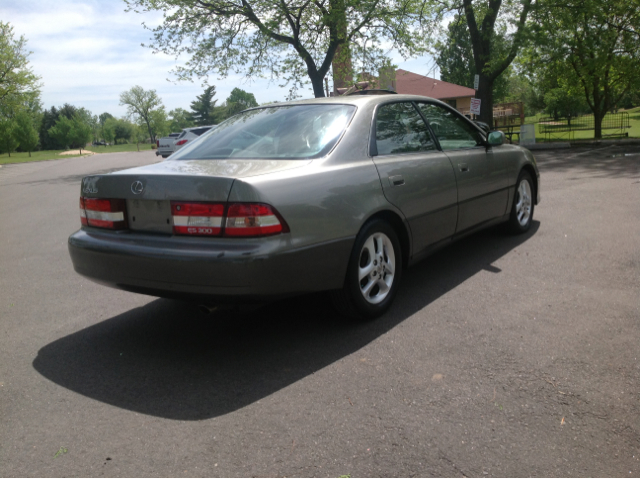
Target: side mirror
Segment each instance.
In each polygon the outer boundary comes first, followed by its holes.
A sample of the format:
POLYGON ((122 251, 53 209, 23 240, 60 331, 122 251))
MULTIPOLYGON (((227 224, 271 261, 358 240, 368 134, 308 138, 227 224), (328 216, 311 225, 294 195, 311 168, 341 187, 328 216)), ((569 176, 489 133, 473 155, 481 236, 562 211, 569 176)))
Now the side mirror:
POLYGON ((499 146, 505 143, 505 138, 506 140, 505 134, 501 131, 493 131, 489 133, 488 137, 488 141, 489 145, 494 146, 499 146))

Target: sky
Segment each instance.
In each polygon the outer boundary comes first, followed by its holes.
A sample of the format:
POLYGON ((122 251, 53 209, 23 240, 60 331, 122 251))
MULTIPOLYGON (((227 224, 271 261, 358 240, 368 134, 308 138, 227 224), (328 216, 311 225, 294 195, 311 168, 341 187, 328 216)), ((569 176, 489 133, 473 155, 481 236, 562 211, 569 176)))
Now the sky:
MULTIPOLYGON (((30 65, 42 82, 41 98, 46 109, 66 103, 85 108, 95 114, 108 112, 118 117, 126 115, 126 106, 119 106, 119 94, 136 85, 156 90, 168 111, 178 107, 188 110, 192 101, 203 92, 202 80, 195 78, 193 82, 176 82, 170 71, 187 60, 187 56, 178 58, 162 54, 153 54, 152 50, 140 45, 149 42, 152 33, 141 25, 158 25, 162 14, 156 12, 140 14, 125 11, 126 5, 122 0, 0 0, 0 19, 13 25, 15 37, 26 36, 28 50, 34 52, 29 56, 30 65)), ((207 82, 216 86, 218 103, 222 102, 236 86, 254 94, 258 103, 285 100, 289 88, 280 88, 277 83, 261 80, 247 82, 242 76, 230 76, 221 80, 212 75, 207 82)), ((438 78, 432 57, 424 57, 406 61, 391 51, 392 61, 403 69, 438 78)), ((312 91, 301 91, 303 97, 312 97, 312 91)))

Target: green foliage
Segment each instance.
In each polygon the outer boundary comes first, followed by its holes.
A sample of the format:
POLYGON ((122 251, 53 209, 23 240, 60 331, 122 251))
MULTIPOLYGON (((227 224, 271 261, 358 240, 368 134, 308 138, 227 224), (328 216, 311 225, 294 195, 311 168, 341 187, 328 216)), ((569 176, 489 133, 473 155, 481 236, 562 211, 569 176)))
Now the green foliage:
POLYGON ((216 116, 216 104, 217 100, 212 100, 216 93, 215 86, 211 85, 205 89, 202 95, 197 96, 195 101, 191 102, 191 111, 190 115, 191 119, 195 125, 200 126, 215 124, 217 119, 216 116))
POLYGON ((229 96, 226 100, 226 116, 229 117, 249 108, 257 107, 258 105, 254 95, 238 88, 234 88, 229 96))
POLYGON ((114 136, 114 143, 118 144, 118 140, 123 140, 124 143, 132 138, 134 125, 128 121, 123 119, 115 121, 114 136))
POLYGON ((26 50, 27 40, 22 36, 16 40, 14 34, 13 27, 8 23, 0 21, 0 113, 7 114, 25 102, 30 97, 38 97, 40 88, 39 79, 30 69, 28 58, 31 52, 26 50))
POLYGON ((153 134, 150 138, 152 142, 155 142, 155 139, 164 136, 168 135, 170 132, 170 123, 167 114, 163 106, 155 110, 150 113, 150 124, 153 134))
POLYGON ((91 137, 91 128, 81 114, 77 113, 71 119, 61 115, 55 125, 49 129, 49 135, 54 138, 60 143, 68 147, 74 147, 82 150, 91 137))
POLYGON ((640 90, 640 20, 638 0, 611 0, 604 2, 597 0, 570 0, 561 4, 550 3, 537 17, 538 23, 533 67, 544 71, 547 76, 556 76, 563 93, 545 95, 545 100, 564 107, 569 98, 580 92, 594 115, 595 123, 595 138, 602 138, 601 122, 607 112, 616 107, 627 92, 640 90))
POLYGON ((27 151, 31 157, 31 152, 35 150, 39 143, 39 135, 34 123, 34 118, 26 111, 23 111, 16 115, 15 125, 16 123, 15 134, 16 138, 20 146, 22 151, 27 151))
MULTIPOLYGON (((474 58, 473 49, 466 18, 457 14, 449 24, 446 39, 436 44, 437 55, 435 60, 440 70, 441 80, 471 88, 474 84, 474 78, 477 72, 474 58)), ((507 68, 495 78, 492 85, 494 103, 498 103, 506 100, 509 92, 509 81, 512 71, 511 66, 507 68)), ((501 24, 497 32, 493 32, 491 55, 494 60, 505 56, 508 45, 506 38, 507 25, 501 24)))
MULTIPOLYGON (((120 94, 120 105, 126 105, 130 116, 134 118, 138 123, 146 125, 151 140, 155 141, 157 135, 162 133, 157 129, 162 127, 158 121, 161 114, 153 114, 160 109, 164 110, 162 102, 155 90, 145 90, 139 86, 135 86, 127 91, 120 94)), ((166 121, 166 113, 164 115, 166 121)))
POLYGON ((0 119, 0 152, 4 153, 8 153, 9 158, 11 156, 11 152, 15 151, 19 144, 16 134, 16 128, 17 126, 15 120, 7 117, 0 119))
POLYGON ((102 129, 103 138, 107 143, 114 144, 116 136, 116 132, 115 132, 118 120, 111 116, 106 118, 103 124, 102 129))
MULTIPOLYGON (((444 0, 436 2, 439 6, 431 21, 431 29, 437 32, 444 17, 456 11, 466 21, 475 70, 475 74, 479 74, 479 87, 475 96, 482 100, 480 120, 491 124, 493 117, 492 107, 494 103, 494 87, 498 101, 506 97, 508 80, 500 87, 498 78, 507 71, 527 38, 531 23, 529 13, 538 0, 444 0)), ((458 37, 463 34, 455 31, 446 36, 458 37)), ((457 69, 463 70, 462 61, 458 61, 457 69)), ((455 24, 452 29, 464 30, 455 24)), ((464 55, 469 55, 467 49, 464 55)), ((449 48, 453 48, 448 41, 449 48)), ((458 52, 459 57, 463 52, 458 52)))
POLYGON ((188 128, 194 126, 194 123, 189 112, 181 108, 177 108, 170 111, 169 114, 170 121, 169 126, 170 131, 174 132, 178 132, 185 128, 188 128))
POLYGON ((248 78, 265 76, 278 81, 283 85, 293 84, 293 91, 311 82, 315 97, 325 96, 323 80, 330 70, 336 52, 341 47, 353 50, 376 51, 391 44, 404 59, 426 53, 429 38, 424 28, 426 16, 431 13, 431 5, 421 0, 322 0, 315 1, 285 0, 276 2, 269 0, 245 0, 238 2, 223 0, 194 1, 190 0, 126 0, 129 12, 160 11, 164 13, 163 23, 153 29, 152 50, 173 55, 184 53, 190 55, 185 64, 174 71, 179 79, 201 78, 213 74, 223 78, 232 73, 244 74, 248 78))

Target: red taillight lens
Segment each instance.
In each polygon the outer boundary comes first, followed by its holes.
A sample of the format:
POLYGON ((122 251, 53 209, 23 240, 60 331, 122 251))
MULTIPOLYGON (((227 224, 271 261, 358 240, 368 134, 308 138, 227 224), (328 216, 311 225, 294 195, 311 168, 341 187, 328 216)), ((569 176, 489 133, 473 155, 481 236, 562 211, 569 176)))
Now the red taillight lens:
POLYGON ((289 231, 285 222, 271 206, 263 204, 231 203, 228 208, 224 233, 225 236, 262 236, 276 234, 289 231))
POLYGON ((224 204, 216 203, 201 203, 171 202, 171 207, 174 224, 173 229, 174 234, 185 235, 202 235, 206 236, 219 235, 221 231, 222 223, 224 212, 224 204))
POLYGON ((126 211, 126 202, 122 199, 109 199, 85 198, 80 199, 81 213, 81 222, 89 226, 112 229, 125 229, 127 226, 125 211, 126 211), (84 218, 82 212, 82 207, 84 212, 84 218))
POLYGON ((183 139, 178 141, 175 143, 178 147, 179 146, 183 145, 188 142, 188 139, 183 139))
POLYGON ((159 140, 157 140, 156 143, 157 147, 159 147, 159 140))

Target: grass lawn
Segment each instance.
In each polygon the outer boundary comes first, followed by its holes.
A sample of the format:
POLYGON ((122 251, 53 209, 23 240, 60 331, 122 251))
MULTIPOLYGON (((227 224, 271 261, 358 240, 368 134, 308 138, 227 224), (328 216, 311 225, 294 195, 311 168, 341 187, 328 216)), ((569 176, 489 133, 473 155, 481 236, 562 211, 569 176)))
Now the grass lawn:
MULTIPOLYGON (((53 160, 65 158, 71 158, 86 155, 60 155, 59 153, 67 150, 48 150, 32 152, 30 158, 28 153, 16 152, 12 152, 10 157, 6 154, 0 154, 0 165, 5 164, 30 162, 33 161, 40 161, 53 160)), ((92 146, 85 149, 97 153, 133 152, 138 151, 136 144, 118 144, 120 145, 102 146, 92 146)), ((146 151, 151 149, 151 145, 140 143, 140 151, 146 151)), ((83 147, 83 154, 85 150, 83 147)))
MULTIPOLYGON (((89 150, 98 153, 104 153, 127 152, 135 152, 139 150, 136 144, 117 144, 119 145, 101 146, 91 146, 86 148, 89 150)), ((150 150, 152 145, 148 144, 140 143, 139 146, 140 151, 150 150)))
POLYGON ((13 152, 10 157, 5 153, 0 155, 0 164, 21 163, 35 161, 40 161, 53 160, 72 157, 77 157, 82 155, 60 155, 59 153, 67 150, 49 150, 45 151, 40 151, 32 152, 30 158, 28 152, 13 152))

